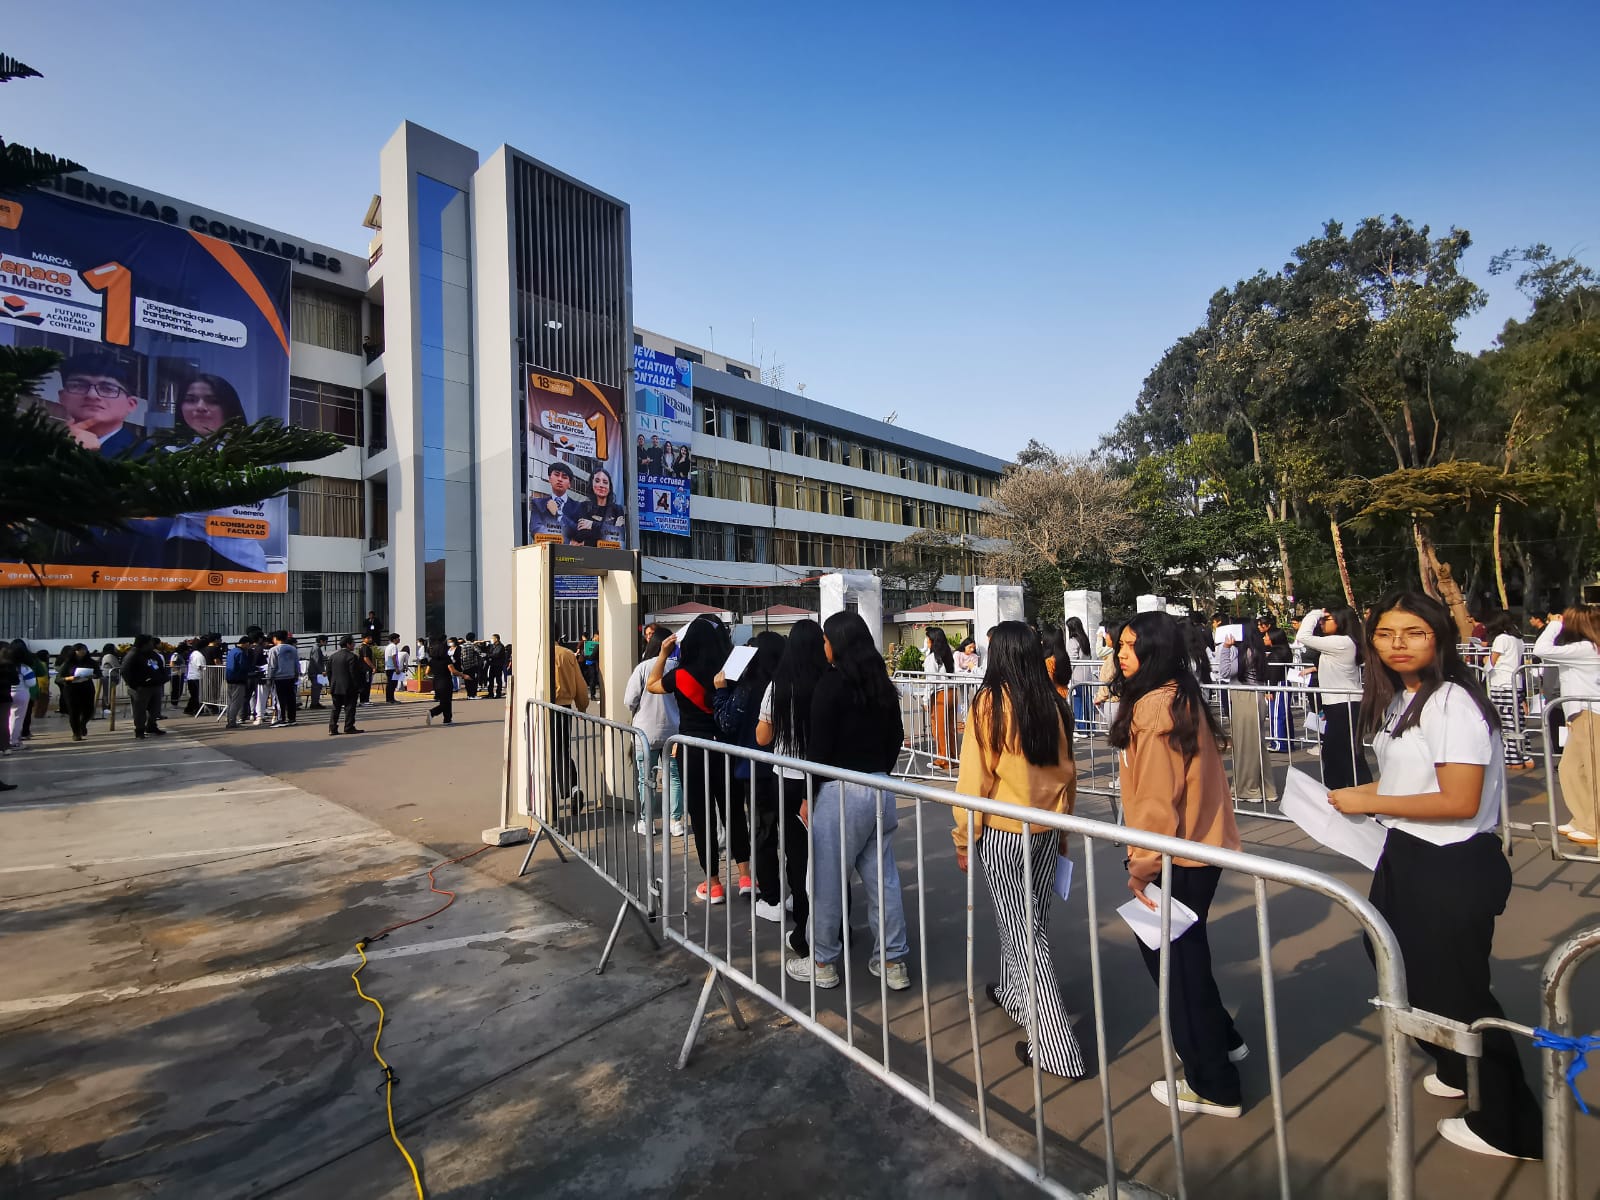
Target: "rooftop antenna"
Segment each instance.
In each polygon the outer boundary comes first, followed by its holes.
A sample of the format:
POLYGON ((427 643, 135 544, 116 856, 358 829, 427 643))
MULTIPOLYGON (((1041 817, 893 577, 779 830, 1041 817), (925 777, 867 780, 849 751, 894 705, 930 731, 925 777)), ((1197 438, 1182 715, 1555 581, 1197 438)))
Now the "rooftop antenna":
POLYGON ((890 412, 882 421, 886 424, 894 424, 898 418, 898 411, 897 409, 890 412))

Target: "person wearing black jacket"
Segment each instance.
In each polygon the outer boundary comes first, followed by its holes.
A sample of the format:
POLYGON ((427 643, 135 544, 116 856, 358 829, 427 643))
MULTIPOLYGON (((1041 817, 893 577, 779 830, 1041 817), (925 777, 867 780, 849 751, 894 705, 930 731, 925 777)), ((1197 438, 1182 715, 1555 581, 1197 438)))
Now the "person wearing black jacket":
POLYGON ((96 685, 101 673, 96 660, 89 653, 85 643, 79 643, 70 647, 61 658, 57 674, 66 706, 74 741, 85 740, 94 709, 96 685))
POLYGON ((310 701, 307 708, 320 709, 328 707, 321 703, 321 696, 324 686, 321 680, 327 676, 329 656, 327 648, 328 639, 326 635, 318 635, 308 661, 307 671, 310 683, 310 701))
MULTIPOLYGON (((818 792, 811 816, 813 881, 811 957, 791 956, 784 965, 791 978, 823 988, 837 987, 844 948, 839 937, 849 885, 840 863, 860 876, 869 906, 869 921, 877 940, 877 952, 869 962, 869 970, 895 990, 909 989, 909 950, 893 836, 898 823, 894 795, 886 788, 828 780, 818 792)), ((813 693, 809 749, 813 761, 842 770, 883 776, 887 785, 905 739, 897 692, 863 618, 846 610, 832 615, 824 625, 825 650, 832 667, 818 682, 813 693)))
POLYGON ((352 648, 354 643, 353 637, 346 635, 340 639, 340 647, 328 660, 328 672, 332 703, 329 722, 329 735, 340 734, 339 723, 341 711, 345 714, 343 733, 361 733, 355 724, 356 703, 360 691, 369 684, 370 678, 363 663, 352 648))
POLYGON ((486 679, 486 697, 491 698, 503 698, 506 669, 509 657, 508 649, 502 642, 499 634, 494 634, 485 650, 484 656, 487 670, 486 679))
POLYGON ((122 660, 121 669, 122 680, 129 690, 134 736, 142 740, 147 734, 161 736, 166 732, 157 726, 161 715, 161 700, 163 685, 168 677, 167 667, 152 635, 139 634, 122 660))

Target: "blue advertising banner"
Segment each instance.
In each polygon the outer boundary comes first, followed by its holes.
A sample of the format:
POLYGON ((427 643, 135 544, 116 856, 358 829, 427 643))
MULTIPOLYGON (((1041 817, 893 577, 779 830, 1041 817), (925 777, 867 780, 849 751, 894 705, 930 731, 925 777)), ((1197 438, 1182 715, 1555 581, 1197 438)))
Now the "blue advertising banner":
MULTIPOLYGON (((280 257, 258 253, 187 229, 32 192, 0 199, 0 344, 56 349, 64 359, 35 397, 85 450, 102 455, 141 453, 192 443, 234 421, 288 417, 290 264, 280 257)), ((134 522, 128 531, 108 531, 89 542, 61 541, 40 570, 47 585, 107 589, 279 592, 287 591, 288 498, 280 496, 257 504, 134 522)), ((37 582, 29 568, 0 562, 0 586, 34 586, 37 582)))
POLYGON ((640 532, 652 531, 688 537, 690 532, 690 498, 689 477, 693 428, 692 363, 639 345, 634 348, 636 490, 640 532))

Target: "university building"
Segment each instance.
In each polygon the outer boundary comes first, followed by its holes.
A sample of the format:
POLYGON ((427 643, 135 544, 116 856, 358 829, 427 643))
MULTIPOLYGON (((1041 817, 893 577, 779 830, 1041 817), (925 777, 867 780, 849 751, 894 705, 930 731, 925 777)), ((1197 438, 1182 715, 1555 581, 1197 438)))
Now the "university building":
MULTIPOLYGON (((530 373, 548 372, 613 389, 631 405, 635 347, 657 351, 688 366, 694 386, 688 536, 639 529, 630 513, 627 543, 641 550, 642 598, 647 612, 695 601, 742 616, 775 604, 815 610, 817 575, 838 570, 884 571, 894 546, 920 529, 946 535, 967 565, 914 595, 886 594, 887 612, 926 601, 959 604, 975 584, 979 513, 1005 463, 947 442, 761 383, 754 366, 633 326, 629 206, 506 145, 488 156, 405 122, 378 155, 379 190, 365 216, 372 238, 364 251, 334 248, 148 189, 86 174, 64 178, 54 190, 69 201, 175 225, 291 262, 289 421, 337 435, 344 449, 304 468, 316 473, 289 495, 286 593, 0 588, 0 633, 46 643, 119 640, 145 630, 173 640, 199 632, 233 633, 253 624, 305 633, 351 631, 370 607, 408 641, 428 632, 489 632, 510 626, 510 549, 529 540, 530 491, 542 488, 551 458, 529 434, 530 373)), ((631 462, 619 498, 633 504, 631 462)), ((591 481, 575 466, 580 490, 591 481)))

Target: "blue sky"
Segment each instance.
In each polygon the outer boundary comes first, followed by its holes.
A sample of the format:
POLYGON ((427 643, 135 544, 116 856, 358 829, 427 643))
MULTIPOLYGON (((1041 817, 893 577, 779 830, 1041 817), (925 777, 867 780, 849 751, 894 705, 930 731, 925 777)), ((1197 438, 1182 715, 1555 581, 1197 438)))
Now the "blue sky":
POLYGON ((1005 456, 1035 436, 1063 450, 1089 449, 1128 407, 1160 352, 1200 320, 1209 294, 1260 267, 1274 268, 1325 221, 1391 212, 1474 235, 1468 267, 1491 291, 1490 306, 1464 330, 1464 346, 1481 349, 1523 304, 1507 282, 1486 276, 1495 251, 1540 239, 1600 266, 1600 169, 1595 152, 1600 95, 1592 85, 1600 6, 1584 4, 1171 5, 849 5, 457 3, 129 4, 86 2, 8 7, 0 48, 47 74, 0 90, 0 135, 77 158, 93 170, 346 249, 365 247, 360 221, 377 181, 377 149, 406 118, 488 153, 505 141, 632 204, 635 320, 646 328, 784 369, 812 397, 1005 456))

